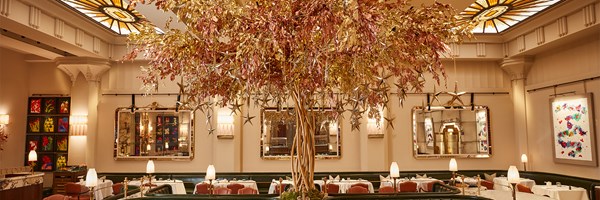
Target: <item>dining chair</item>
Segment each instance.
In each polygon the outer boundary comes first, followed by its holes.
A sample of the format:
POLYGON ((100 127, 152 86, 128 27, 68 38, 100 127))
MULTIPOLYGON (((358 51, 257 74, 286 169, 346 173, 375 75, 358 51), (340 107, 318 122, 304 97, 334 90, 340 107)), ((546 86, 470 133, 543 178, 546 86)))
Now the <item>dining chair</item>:
POLYGON ((68 196, 67 196, 60 194, 53 194, 53 195, 43 198, 43 200, 65 200, 69 199, 68 196))
POLYGON ((238 190, 244 188, 245 186, 241 184, 237 183, 231 183, 227 185, 227 188, 231 189, 231 194, 238 194, 238 190))
POLYGON ((330 183, 323 186, 323 188, 324 186, 328 194, 338 194, 339 192, 339 185, 335 184, 332 184, 330 183))
POLYGON ((417 187, 417 183, 412 181, 407 181, 399 183, 399 187, 398 188, 399 192, 418 192, 417 187))
POLYGON ((72 197, 74 200, 75 198, 78 200, 86 200, 90 199, 90 195, 89 190, 88 188, 78 183, 70 182, 69 182, 64 185, 65 191, 65 195, 68 196, 72 197))
POLYGON ((206 183, 199 183, 201 184, 197 184, 196 187, 195 194, 210 194, 209 187, 210 184, 206 183))
POLYGON ((395 193, 394 188, 391 186, 384 186, 385 187, 381 187, 379 190, 379 193, 395 193))
POLYGON ((213 194, 221 195, 226 194, 232 194, 231 192, 232 190, 228 188, 222 187, 220 188, 218 188, 214 189, 213 194))
POLYGON ((439 180, 435 180, 437 181, 432 181, 427 183, 426 186, 425 190, 422 190, 422 192, 433 192, 435 183, 443 185, 445 183, 439 180))
POLYGON ((112 185, 113 193, 113 195, 115 195, 119 194, 123 192, 122 189, 123 191, 124 184, 122 183, 116 183, 112 185))
POLYGON ((242 188, 237 191, 238 193, 236 194, 258 194, 258 191, 256 189, 248 187, 244 187, 246 188, 242 188))
POLYGON ((355 183, 357 184, 352 184, 352 186, 358 186, 363 187, 367 189, 369 188, 368 184, 362 183, 355 183))
POLYGON ((288 184, 283 184, 283 183, 281 184, 277 184, 275 188, 275 193, 277 194, 281 194, 282 190, 285 191, 287 190, 288 184))
POLYGON ((346 193, 353 194, 358 194, 369 193, 369 190, 367 188, 360 186, 356 186, 356 184, 354 185, 348 189, 346 193))
POLYGON ((491 181, 485 180, 481 180, 481 186, 483 186, 487 188, 487 190, 493 190, 494 188, 494 183, 491 181))
POLYGON ((530 188, 522 184, 518 184, 516 185, 517 187, 517 191, 527 193, 533 193, 530 188))

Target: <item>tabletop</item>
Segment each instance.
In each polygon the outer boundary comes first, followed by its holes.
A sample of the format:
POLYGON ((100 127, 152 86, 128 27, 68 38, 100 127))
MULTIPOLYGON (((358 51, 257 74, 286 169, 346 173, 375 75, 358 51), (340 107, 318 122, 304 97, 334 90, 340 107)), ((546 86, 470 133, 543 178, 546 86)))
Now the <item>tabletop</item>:
POLYGON ((589 200, 586 189, 578 187, 567 186, 563 185, 559 186, 555 185, 536 185, 532 187, 532 193, 540 195, 546 195, 552 198, 559 200, 589 200))
MULTIPOLYGON (((512 186, 511 185, 508 181, 507 177, 497 177, 493 179, 494 185, 494 189, 496 190, 500 190, 511 191, 512 186)), ((530 179, 524 178, 520 178, 519 184, 521 184, 529 188, 531 188, 535 185, 536 185, 535 181, 530 179)))

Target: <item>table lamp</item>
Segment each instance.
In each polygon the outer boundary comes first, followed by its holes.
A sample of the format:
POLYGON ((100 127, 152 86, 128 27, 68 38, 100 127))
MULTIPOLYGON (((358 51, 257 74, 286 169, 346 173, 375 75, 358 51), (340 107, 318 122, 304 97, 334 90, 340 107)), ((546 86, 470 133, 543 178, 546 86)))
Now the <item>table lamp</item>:
POLYGON ((449 171, 453 172, 452 173, 451 185, 453 186, 455 185, 456 171, 458 171, 458 169, 457 162, 455 158, 452 158, 449 163, 449 171))
POLYGON ((212 194, 212 179, 213 181, 216 177, 216 174, 215 169, 213 165, 209 165, 207 169, 206 175, 205 179, 208 179, 209 181, 209 194, 212 194))
POLYGON ((31 174, 35 173, 34 172, 34 163, 37 161, 38 157, 37 159, 37 154, 35 150, 32 150, 29 152, 28 159, 31 170, 31 174))
POLYGON ((396 162, 392 162, 390 168, 390 176, 393 180, 394 193, 396 193, 397 192, 396 179, 400 176, 399 172, 399 168, 396 162))
POLYGON ((507 177, 508 182, 512 185, 512 194, 513 200, 516 200, 516 184, 519 183, 520 179, 519 173, 517 168, 515 167, 517 166, 510 166, 508 170, 507 177))
POLYGON ((85 186, 89 188, 91 193, 90 196, 91 200, 95 199, 94 198, 94 187, 98 186, 97 185, 98 179, 97 174, 95 168, 90 168, 87 173, 86 177, 85 186))
POLYGON ((528 163, 528 158, 526 154, 522 154, 521 157, 521 162, 523 163, 524 171, 527 171, 526 167, 527 161, 528 163))
POLYGON ((149 180, 149 188, 151 188, 153 186, 151 182, 152 180, 152 175, 155 171, 155 166, 153 160, 148 160, 146 168, 146 173, 148 174, 149 180))

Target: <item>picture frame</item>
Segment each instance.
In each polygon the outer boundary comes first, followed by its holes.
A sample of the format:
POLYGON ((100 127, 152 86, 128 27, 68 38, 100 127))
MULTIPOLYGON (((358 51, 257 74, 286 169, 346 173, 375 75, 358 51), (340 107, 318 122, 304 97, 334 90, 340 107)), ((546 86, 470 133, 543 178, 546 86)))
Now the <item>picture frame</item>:
POLYGON ((54 171, 55 169, 55 154, 51 153, 39 153, 38 155, 38 159, 39 171, 54 171))
POLYGON ((39 114, 41 113, 42 105, 42 98, 30 97, 28 103, 28 113, 31 114, 39 114))
POLYGON ((554 154, 554 163, 560 163, 591 166, 598 166, 597 160, 596 143, 593 117, 592 93, 587 94, 550 98, 550 105, 552 132, 552 146, 554 154))
POLYGON ((55 162, 56 170, 60 170, 65 168, 67 167, 67 163, 68 155, 66 154, 58 154, 57 153, 55 162))
POLYGON ((56 124, 57 118, 51 116, 47 116, 42 118, 43 120, 42 124, 40 125, 44 128, 42 128, 42 132, 48 133, 52 133, 56 132, 56 124))
POLYGON ((27 154, 28 152, 32 150, 39 151, 40 143, 40 136, 33 135, 29 135, 27 136, 26 137, 26 141, 25 148, 27 154))
POLYGON ((68 133, 69 131, 69 117, 67 116, 59 116, 61 117, 57 117, 57 132, 62 133, 68 133))
POLYGON ((42 113, 45 114, 53 114, 57 113, 56 104, 56 98, 43 98, 43 102, 42 113))
POLYGON ((55 136, 51 135, 42 135, 40 138, 40 142, 38 147, 38 151, 43 152, 50 152, 54 151, 55 141, 55 136))
POLYGON ((68 150, 68 136, 56 136, 55 139, 56 143, 55 141, 56 146, 55 147, 55 151, 60 152, 67 152, 68 150))
POLYGON ((70 98, 58 98, 57 101, 56 105, 58 110, 57 114, 70 114, 70 98))
POLYGON ((42 119, 41 117, 33 116, 29 116, 27 119, 27 127, 26 129, 28 133, 40 133, 42 129, 42 119))

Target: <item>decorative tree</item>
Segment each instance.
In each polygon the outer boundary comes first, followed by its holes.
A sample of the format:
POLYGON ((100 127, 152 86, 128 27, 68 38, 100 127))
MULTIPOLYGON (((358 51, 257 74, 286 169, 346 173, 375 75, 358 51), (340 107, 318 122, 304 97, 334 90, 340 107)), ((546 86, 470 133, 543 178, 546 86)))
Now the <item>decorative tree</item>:
POLYGON ((386 107, 394 84, 401 104, 409 90, 420 92, 425 84, 424 74, 430 74, 439 85, 440 77, 446 77, 440 56, 448 49, 444 42, 460 42, 463 37, 470 36, 470 23, 461 20, 450 6, 437 3, 429 6, 413 7, 405 0, 182 0, 136 0, 132 3, 154 4, 158 9, 175 13, 179 21, 186 25, 186 30, 170 29, 167 24, 164 34, 159 33, 148 23, 139 34, 130 34, 130 43, 133 49, 125 59, 134 59, 140 56, 150 60, 149 65, 142 68, 143 74, 141 78, 149 91, 157 88, 159 79, 179 80, 180 91, 183 95, 182 104, 192 109, 209 109, 214 100, 221 106, 230 105, 233 112, 239 111, 243 103, 249 104, 252 99, 256 105, 265 106, 275 104, 281 109, 286 102, 292 102, 297 123, 296 133, 293 143, 291 164, 295 190, 304 196, 314 189, 313 179, 315 160, 314 135, 315 131, 314 114, 324 107, 331 107, 337 109, 331 117, 335 119, 348 110, 353 130, 359 127, 360 120, 365 112, 378 121, 382 118, 379 110, 386 107))

